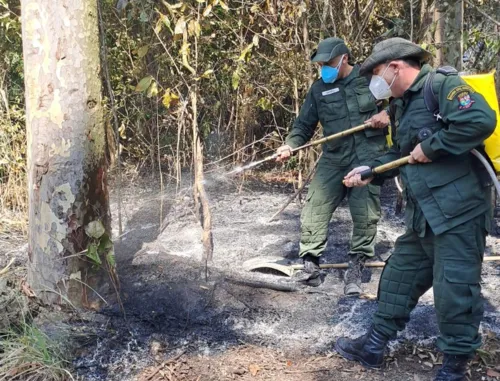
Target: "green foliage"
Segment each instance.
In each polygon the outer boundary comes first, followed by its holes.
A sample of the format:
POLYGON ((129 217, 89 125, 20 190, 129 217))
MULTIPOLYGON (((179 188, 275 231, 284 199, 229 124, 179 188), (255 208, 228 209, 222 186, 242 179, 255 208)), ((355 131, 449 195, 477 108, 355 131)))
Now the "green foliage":
POLYGON ((67 369, 71 366, 70 365, 59 346, 38 328, 25 322, 21 322, 18 326, 7 332, 0 333, 0 379, 5 380, 59 381, 65 381, 74 379, 67 369))
MULTIPOLYGON (((118 13, 115 0, 104 0, 102 12, 107 59, 120 127, 118 133, 123 159, 148 173, 158 169, 158 157, 164 170, 172 172, 181 167, 189 167, 191 162, 192 116, 189 96, 196 84, 198 99, 198 126, 208 148, 208 140, 217 137, 217 147, 210 159, 225 156, 237 149, 235 160, 244 161, 270 145, 266 141, 252 145, 253 141, 276 132, 280 140, 293 123, 296 109, 302 102, 311 82, 317 79, 317 68, 308 64, 309 56, 320 39, 333 35, 344 38, 351 48, 353 62, 362 62, 379 39, 392 36, 411 37, 435 53, 437 48, 433 34, 437 25, 432 20, 432 1, 416 0, 400 3, 390 0, 353 0, 326 2, 295 1, 291 2, 196 0, 151 0, 131 1, 118 13)), ((0 153, 0 184, 25 184, 26 141, 23 116, 24 100, 19 0, 0 0, 0 90, 6 93, 8 116, 0 96, 0 153)), ((500 3, 495 0, 483 0, 476 7, 465 2, 464 33, 464 52, 468 58, 464 68, 485 72, 498 67, 500 44, 496 24, 483 15, 500 15, 500 3)), ((450 49, 459 49, 460 35, 448 28, 444 43, 450 49)), ((26 193, 15 191, 5 197, 10 200, 8 207, 20 209, 26 193)), ((444 14, 448 25, 454 25, 453 2, 448 2, 444 14)), ((109 107, 109 93, 105 101, 109 107)))
POLYGON ((116 264, 114 253, 114 246, 112 240, 106 232, 105 228, 101 221, 97 220, 96 221, 92 221, 85 226, 85 232, 89 239, 85 253, 86 257, 91 260, 94 265, 99 266, 103 264, 104 259, 110 268, 114 268, 116 264))
POLYGON ((24 77, 22 61, 22 51, 19 0, 0 0, 0 214, 4 216, 0 220, 0 233, 5 232, 11 234, 15 232, 24 233, 27 208, 26 171, 26 138, 24 114, 24 77))

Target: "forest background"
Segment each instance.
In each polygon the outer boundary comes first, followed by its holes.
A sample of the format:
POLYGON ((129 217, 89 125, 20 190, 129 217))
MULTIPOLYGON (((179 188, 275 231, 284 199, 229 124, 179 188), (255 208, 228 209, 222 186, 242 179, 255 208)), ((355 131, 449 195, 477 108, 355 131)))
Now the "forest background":
MULTIPOLYGON (((496 69, 497 87, 500 83, 500 2, 493 0, 428 1, 360 0, 291 1, 269 0, 255 1, 199 0, 172 2, 161 0, 100 0, 101 57, 108 153, 112 169, 117 163, 129 173, 140 175, 148 173, 165 183, 180 183, 185 170, 192 169, 194 128, 201 138, 204 149, 205 170, 211 171, 210 163, 230 165, 247 161, 268 153, 281 144, 299 110, 302 101, 311 83, 318 77, 316 68, 310 64, 309 58, 319 40, 331 36, 341 37, 350 45, 355 62, 361 63, 375 43, 385 38, 399 36, 416 42, 434 54, 434 66, 449 64, 463 71, 488 72, 496 69), (197 110, 193 111, 192 94, 197 95, 197 110)), ((0 234, 27 233, 26 143, 23 63, 19 0, 0 0, 0 216, 0 234)), ((310 170, 318 153, 312 150, 287 164, 287 168, 310 170)))

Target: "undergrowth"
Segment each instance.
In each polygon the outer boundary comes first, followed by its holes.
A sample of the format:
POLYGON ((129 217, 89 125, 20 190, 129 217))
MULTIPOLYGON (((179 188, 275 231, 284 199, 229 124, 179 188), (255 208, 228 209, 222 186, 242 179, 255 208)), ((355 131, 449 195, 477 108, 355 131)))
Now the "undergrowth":
POLYGON ((52 341, 41 331, 37 328, 23 322, 21 329, 17 330, 12 329, 6 333, 0 334, 0 380, 12 381, 16 380, 31 381, 58 381, 75 380, 67 369, 69 364, 57 344, 52 341))
POLYGON ((0 318, 4 323, 0 332, 0 381, 63 381, 74 380, 69 370, 71 364, 59 344, 51 339, 35 325, 32 324, 34 307, 32 303, 27 302, 27 297, 20 290, 19 281, 5 282, 0 282, 0 307, 4 307, 0 311, 0 318))

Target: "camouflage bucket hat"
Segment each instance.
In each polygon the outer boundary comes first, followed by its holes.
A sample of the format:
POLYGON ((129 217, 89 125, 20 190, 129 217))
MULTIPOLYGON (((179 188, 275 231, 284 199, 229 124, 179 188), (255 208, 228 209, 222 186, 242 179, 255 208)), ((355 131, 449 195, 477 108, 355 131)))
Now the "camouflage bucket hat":
POLYGON ((428 60, 432 57, 431 53, 417 45, 405 39, 396 37, 385 40, 376 44, 371 54, 362 65, 360 71, 360 75, 371 73, 376 66, 389 61, 407 58, 412 58, 421 62, 424 62, 428 60))
POLYGON ((350 55, 350 51, 343 40, 339 38, 332 37, 324 40, 320 42, 315 52, 311 56, 311 62, 329 62, 333 58, 341 55, 346 54, 350 55))

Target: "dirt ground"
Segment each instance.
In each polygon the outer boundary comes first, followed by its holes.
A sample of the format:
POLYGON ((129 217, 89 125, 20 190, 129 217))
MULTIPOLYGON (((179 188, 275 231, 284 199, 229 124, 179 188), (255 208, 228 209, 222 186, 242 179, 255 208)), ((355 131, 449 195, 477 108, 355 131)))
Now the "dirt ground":
MULTIPOLYGON (((282 292, 235 283, 234 279, 285 285, 296 285, 293 279, 273 273, 247 273, 240 266, 247 259, 264 256, 281 256, 295 260, 298 249, 300 204, 292 203, 277 221, 267 222, 293 192, 292 186, 283 182, 256 180, 236 181, 220 175, 211 175, 206 182, 213 214, 214 256, 207 282, 202 262, 201 229, 193 212, 189 179, 179 189, 169 188, 162 193, 156 186, 144 186, 145 181, 132 181, 123 188, 123 233, 115 248, 126 314, 125 319, 118 306, 112 306, 97 314, 92 313, 73 315, 65 321, 77 335, 73 340, 78 352, 73 364, 80 379, 129 381, 171 380, 180 381, 251 380, 300 381, 352 380, 423 381, 432 380, 441 359, 433 344, 438 331, 432 303, 432 290, 425 295, 413 313, 407 328, 391 345, 386 367, 380 371, 367 371, 355 364, 344 361, 333 351, 333 344, 339 336, 356 337, 365 332, 376 307, 375 296, 381 269, 365 271, 363 284, 366 295, 360 299, 343 297, 342 270, 330 270, 323 285, 316 289, 300 288, 294 292, 282 292)), ((483 291, 486 313, 481 329, 484 335, 483 352, 472 362, 470 380, 495 380, 500 371, 500 263, 487 263, 483 269, 483 291)), ((391 183, 382 190, 383 217, 379 225, 377 259, 386 259, 390 254, 395 238, 404 231, 402 216, 395 215, 395 189, 391 183)), ((324 262, 346 262, 351 225, 348 208, 345 202, 335 213, 330 226, 328 248, 324 256, 324 262)), ((497 232, 489 237, 487 255, 500 255, 500 246, 497 232)), ((112 193, 114 236, 118 236, 117 215, 117 192, 112 193)))

